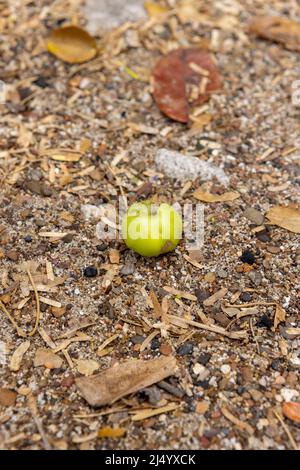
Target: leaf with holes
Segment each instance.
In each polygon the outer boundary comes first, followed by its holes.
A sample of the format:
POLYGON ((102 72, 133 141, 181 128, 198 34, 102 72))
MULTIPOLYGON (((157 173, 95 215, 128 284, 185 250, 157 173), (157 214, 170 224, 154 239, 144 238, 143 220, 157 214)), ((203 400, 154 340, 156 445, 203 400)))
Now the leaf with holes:
POLYGON ((211 94, 220 88, 220 79, 217 67, 211 54, 207 50, 196 48, 189 48, 185 49, 179 49, 172 51, 165 56, 159 59, 152 73, 153 81, 153 94, 155 101, 161 112, 176 121, 187 123, 189 119, 189 115, 190 107, 199 106, 209 99, 211 94))

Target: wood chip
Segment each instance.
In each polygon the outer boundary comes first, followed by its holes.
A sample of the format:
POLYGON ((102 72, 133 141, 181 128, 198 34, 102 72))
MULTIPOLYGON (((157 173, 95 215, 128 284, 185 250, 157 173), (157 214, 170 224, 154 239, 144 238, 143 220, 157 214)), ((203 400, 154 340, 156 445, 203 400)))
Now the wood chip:
POLYGON ((197 297, 187 292, 181 291, 174 288, 168 286, 164 286, 163 289, 167 292, 173 295, 189 300, 193 301, 197 301, 197 297))
POLYGON ((30 346, 30 341, 25 341, 17 347, 17 348, 14 352, 11 358, 10 365, 10 370, 15 372, 19 370, 21 365, 22 360, 25 353, 26 353, 30 346))
POLYGON ((134 393, 153 384, 162 380, 175 373, 177 367, 175 358, 169 356, 147 361, 139 360, 130 360, 120 364, 117 364, 101 373, 91 377, 81 377, 76 379, 76 384, 81 394, 91 406, 101 406, 113 403, 119 399, 129 394, 134 393))
POLYGON ((275 314, 274 319, 274 330, 276 330, 276 329, 279 324, 280 323, 285 321, 286 313, 282 306, 278 304, 276 304, 275 314))
POLYGON ((113 335, 107 339, 99 346, 97 350, 97 354, 98 356, 102 356, 102 354, 105 349, 110 343, 114 341, 118 338, 119 338, 119 334, 115 334, 113 335))
POLYGON ((49 369, 53 369, 62 367, 63 361, 63 360, 51 350, 49 349, 39 348, 36 352, 34 360, 34 367, 38 367, 43 366, 49 369))
POLYGON ((97 436, 100 438, 119 438, 124 437, 127 431, 126 428, 119 428, 103 427, 98 430, 97 436))
POLYGON ((85 375, 85 376, 89 376, 93 374, 96 370, 98 370, 100 366, 99 365, 97 361, 93 360, 89 360, 89 359, 86 360, 82 359, 78 359, 80 360, 76 360, 76 367, 79 373, 85 375))
POLYGON ((226 288, 222 288, 216 292, 211 296, 208 298, 204 300, 203 305, 207 307, 214 305, 217 301, 223 298, 224 298, 228 291, 228 289, 226 288))
POLYGON ((198 188, 194 193, 193 196, 197 199, 203 202, 213 203, 218 202, 230 202, 234 201, 240 197, 240 194, 232 191, 223 193, 222 195, 212 194, 203 190, 202 188, 198 188))
POLYGON ((132 421, 139 421, 147 419, 151 417, 166 413, 173 411, 179 407, 179 405, 175 403, 171 403, 167 405, 159 408, 151 409, 147 409, 140 411, 136 413, 132 416, 132 421))

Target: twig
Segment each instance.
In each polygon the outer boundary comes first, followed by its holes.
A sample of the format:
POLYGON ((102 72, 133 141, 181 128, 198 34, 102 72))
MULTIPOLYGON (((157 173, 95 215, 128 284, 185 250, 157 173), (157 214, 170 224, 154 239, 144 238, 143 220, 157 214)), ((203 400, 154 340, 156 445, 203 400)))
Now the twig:
POLYGON ((287 435, 294 450, 299 450, 295 441, 292 435, 287 426, 284 422, 281 416, 277 411, 273 411, 276 417, 279 421, 287 435))

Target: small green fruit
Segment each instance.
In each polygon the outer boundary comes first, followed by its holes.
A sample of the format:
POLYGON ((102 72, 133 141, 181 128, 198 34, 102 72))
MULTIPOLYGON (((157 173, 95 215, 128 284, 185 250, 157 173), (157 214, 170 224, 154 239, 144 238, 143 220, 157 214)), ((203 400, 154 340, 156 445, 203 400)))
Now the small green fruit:
POLYGON ((122 226, 122 235, 127 247, 133 250, 141 255, 146 257, 157 256, 174 250, 182 237, 182 218, 176 210, 168 204, 164 203, 157 205, 149 201, 138 203, 134 203, 127 211, 123 219, 122 226))

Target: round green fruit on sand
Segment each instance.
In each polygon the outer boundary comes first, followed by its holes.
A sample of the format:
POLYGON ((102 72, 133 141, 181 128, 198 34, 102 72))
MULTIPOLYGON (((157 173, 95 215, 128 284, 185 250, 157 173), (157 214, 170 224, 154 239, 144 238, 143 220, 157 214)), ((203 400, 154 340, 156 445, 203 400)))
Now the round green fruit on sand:
POLYGON ((182 237, 182 217, 173 207, 165 203, 159 204, 155 204, 150 201, 135 203, 127 210, 122 222, 122 235, 127 247, 141 255, 147 257, 157 256, 174 250, 182 237))

